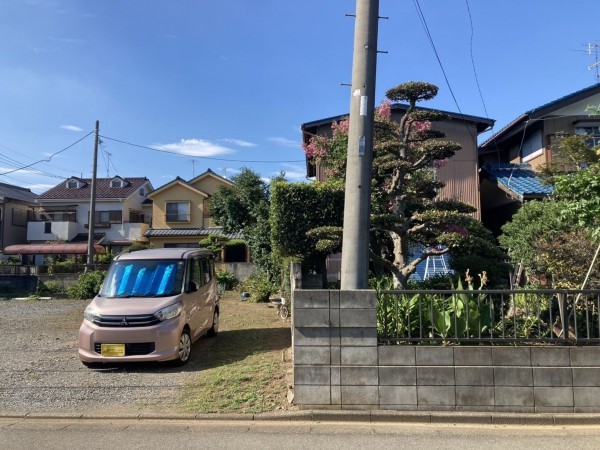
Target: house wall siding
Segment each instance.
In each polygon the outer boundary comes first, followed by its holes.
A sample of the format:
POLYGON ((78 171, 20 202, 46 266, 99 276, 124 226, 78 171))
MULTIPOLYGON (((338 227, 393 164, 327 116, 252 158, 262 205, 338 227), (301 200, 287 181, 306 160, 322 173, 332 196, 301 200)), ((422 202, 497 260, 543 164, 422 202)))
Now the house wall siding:
MULTIPOLYGON (((472 206, 477 210, 472 216, 477 219, 481 218, 479 186, 477 145, 476 140, 477 132, 475 126, 471 123, 456 119, 451 121, 441 122, 435 122, 432 127, 446 134, 444 139, 455 141, 461 145, 461 150, 448 160, 447 164, 438 170, 437 175, 439 180, 446 184, 439 192, 439 198, 460 200, 472 206)), ((326 124, 316 127, 316 135, 331 136, 331 124, 326 124)), ((323 168, 317 165, 316 170, 316 181, 325 181, 326 177, 323 168)), ((404 113, 393 110, 392 116, 393 120, 399 121, 404 113)))
POLYGON ((203 201, 205 197, 200 195, 188 188, 180 185, 174 185, 173 187, 157 194, 152 197, 153 203, 153 228, 162 229, 189 228, 199 228, 204 226, 203 209, 203 201), (190 222, 166 222, 166 202, 184 202, 187 201, 190 203, 190 222))

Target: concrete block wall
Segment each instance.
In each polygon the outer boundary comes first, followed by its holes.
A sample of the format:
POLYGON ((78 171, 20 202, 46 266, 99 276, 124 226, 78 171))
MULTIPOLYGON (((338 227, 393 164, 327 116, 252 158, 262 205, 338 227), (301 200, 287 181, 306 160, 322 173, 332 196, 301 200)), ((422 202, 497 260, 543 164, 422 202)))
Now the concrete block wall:
POLYGON ((455 346, 377 345, 376 297, 374 291, 295 290, 293 298, 294 357, 294 402, 304 409, 415 410, 497 411, 504 412, 600 412, 600 347, 512 346, 455 346))

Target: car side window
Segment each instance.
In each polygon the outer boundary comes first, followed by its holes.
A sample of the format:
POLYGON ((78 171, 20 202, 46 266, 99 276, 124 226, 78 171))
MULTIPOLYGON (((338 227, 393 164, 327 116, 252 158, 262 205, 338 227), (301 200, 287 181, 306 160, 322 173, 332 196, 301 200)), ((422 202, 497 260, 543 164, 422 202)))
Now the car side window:
POLYGON ((198 287, 202 286, 204 284, 202 281, 202 274, 200 264, 200 260, 197 258, 193 258, 192 257, 191 262, 190 280, 196 283, 198 287))
POLYGON ((209 260, 207 258, 203 258, 201 261, 203 280, 203 284, 204 284, 208 283, 211 279, 211 273, 209 260))

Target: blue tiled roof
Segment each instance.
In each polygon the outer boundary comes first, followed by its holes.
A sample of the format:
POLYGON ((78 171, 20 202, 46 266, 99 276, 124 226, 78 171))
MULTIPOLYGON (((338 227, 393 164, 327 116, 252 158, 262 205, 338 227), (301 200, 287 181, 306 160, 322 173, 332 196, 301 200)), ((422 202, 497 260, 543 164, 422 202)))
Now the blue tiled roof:
POLYGON ((483 166, 482 171, 483 176, 502 185, 503 188, 512 192, 522 201, 524 197, 531 196, 547 196, 552 194, 553 190, 552 186, 543 184, 538 176, 531 168, 530 164, 513 164, 509 163, 491 164, 489 163, 483 166))

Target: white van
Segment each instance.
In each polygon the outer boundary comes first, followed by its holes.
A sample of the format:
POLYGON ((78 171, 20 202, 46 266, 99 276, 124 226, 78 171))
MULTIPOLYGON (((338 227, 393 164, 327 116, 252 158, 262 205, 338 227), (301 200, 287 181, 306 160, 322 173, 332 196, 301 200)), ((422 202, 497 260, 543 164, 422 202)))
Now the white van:
POLYGON ((90 303, 84 311, 84 319, 79 331, 79 359, 86 365, 105 362, 156 361, 171 361, 183 365, 189 361, 192 343, 205 334, 212 337, 218 333, 219 313, 219 300, 214 272, 213 252, 199 249, 165 248, 144 250, 123 254, 115 257, 109 268, 100 292, 90 303))

